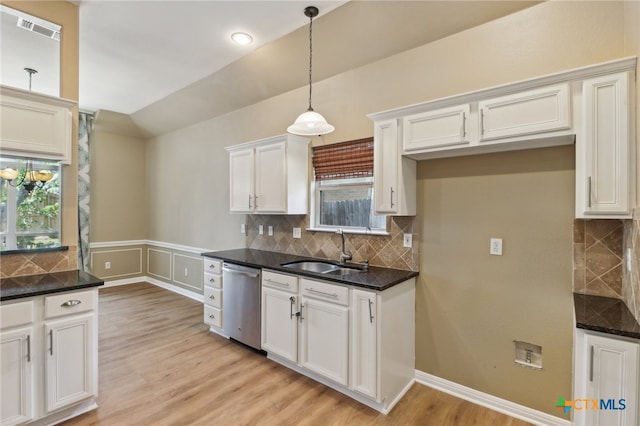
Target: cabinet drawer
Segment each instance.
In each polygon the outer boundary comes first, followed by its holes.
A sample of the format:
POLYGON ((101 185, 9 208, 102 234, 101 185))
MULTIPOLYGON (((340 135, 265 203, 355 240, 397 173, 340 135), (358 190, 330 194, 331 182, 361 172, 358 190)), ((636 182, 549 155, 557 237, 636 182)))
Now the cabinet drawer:
POLYGON ((208 305, 204 305, 204 323, 218 328, 222 328, 222 314, 221 310, 214 307, 208 305))
POLYGON ((64 293, 58 295, 45 297, 45 318, 49 318, 94 310, 97 305, 97 290, 91 290, 91 291, 64 293))
POLYGON ((222 276, 217 274, 207 273, 205 271, 204 276, 204 285, 220 289, 222 288, 222 276))
POLYGON ((210 273, 221 274, 222 272, 222 261, 218 259, 215 259, 205 258, 204 263, 204 272, 206 273, 210 273))
POLYGON ((347 306, 349 302, 348 294, 349 292, 348 288, 335 285, 323 282, 316 281, 305 279, 301 279, 302 289, 302 295, 313 298, 332 302, 347 306))
POLYGON ((205 286, 204 289, 204 303, 210 306, 217 307, 219 310, 222 306, 222 291, 221 289, 205 286))
POLYGON ((21 325, 33 323, 34 307, 34 301, 29 301, 27 302, 23 302, 0 306, 0 328, 5 329, 21 325))
POLYGON ((294 293, 298 293, 298 277, 293 275, 283 274, 265 270, 263 270, 262 275, 262 285, 268 287, 294 293))

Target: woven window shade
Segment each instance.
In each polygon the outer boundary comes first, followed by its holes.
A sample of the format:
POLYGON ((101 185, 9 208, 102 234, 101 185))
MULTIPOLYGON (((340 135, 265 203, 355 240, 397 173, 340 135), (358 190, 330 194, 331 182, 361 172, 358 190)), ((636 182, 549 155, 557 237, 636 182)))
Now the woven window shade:
POLYGON ((313 148, 313 164, 315 177, 315 181, 370 177, 373 176, 373 138, 368 138, 324 146, 313 148))

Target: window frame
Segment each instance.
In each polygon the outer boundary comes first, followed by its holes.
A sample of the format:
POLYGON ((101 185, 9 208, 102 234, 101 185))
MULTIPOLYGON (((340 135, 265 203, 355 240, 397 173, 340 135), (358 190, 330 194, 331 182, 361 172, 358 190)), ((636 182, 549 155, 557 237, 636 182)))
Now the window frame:
POLYGON ((380 228, 337 226, 322 225, 318 223, 320 216, 320 194, 321 186, 352 187, 370 186, 372 191, 371 204, 373 211, 375 205, 374 201, 375 197, 373 177, 356 178, 333 180, 324 180, 319 182, 314 179, 311 180, 310 189, 312 195, 310 198, 310 220, 309 227, 306 228, 307 231, 324 232, 336 233, 341 229, 344 233, 351 234, 382 235, 390 235, 388 231, 388 215, 378 215, 385 216, 385 228, 380 228))
MULTIPOLYGON (((8 180, 0 179, 7 188, 6 232, 0 226, 0 254, 23 253, 58 250, 66 248, 62 244, 62 212, 63 186, 62 165, 60 162, 39 158, 28 158, 8 156, 4 156, 0 158, 2 161, 2 167, 10 167, 16 169, 25 169, 27 161, 31 161, 34 170, 41 170, 40 164, 46 165, 48 169, 55 169, 54 175, 57 175, 58 185, 58 209, 55 221, 55 226, 50 230, 28 231, 23 231, 19 230, 17 225, 18 217, 18 209, 17 200, 19 188, 10 185, 8 180), (57 244, 52 246, 31 248, 18 247, 17 242, 20 237, 29 237, 32 236, 57 236, 57 244)), ((0 186, 0 191, 2 191, 2 186, 0 186)))

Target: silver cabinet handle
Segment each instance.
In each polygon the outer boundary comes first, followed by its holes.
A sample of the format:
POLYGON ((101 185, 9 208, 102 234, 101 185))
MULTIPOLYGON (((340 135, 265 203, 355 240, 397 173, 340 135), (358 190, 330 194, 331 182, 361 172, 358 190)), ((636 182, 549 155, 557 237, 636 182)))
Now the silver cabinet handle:
POLYGON ((308 288, 307 291, 317 294, 333 298, 338 298, 338 294, 336 293, 329 293, 313 289, 314 288, 308 288))
POLYGON ((212 277, 212 278, 209 279, 209 282, 214 283, 216 282, 216 279, 212 277))
POLYGON ((392 208, 394 207, 393 196, 394 192, 393 187, 390 187, 390 207, 392 208))
POLYGON ((209 314, 209 318, 214 319, 215 318, 214 314, 209 314))
POLYGON ((266 278, 265 281, 271 284, 273 284, 287 288, 289 288, 289 285, 285 283, 280 283, 282 282, 275 281, 269 278, 266 278))
POLYGON ((292 319, 294 315, 293 311, 293 307, 295 303, 295 298, 296 297, 292 296, 289 298, 290 302, 290 319, 292 319))
POLYGON ((28 335, 26 336, 27 344, 27 362, 31 362, 31 340, 30 335, 28 335))
POLYGON ((82 303, 80 300, 74 299, 73 300, 69 300, 65 302, 60 305, 62 307, 71 307, 76 306, 82 303))
POLYGON ((373 323, 373 320, 374 318, 372 314, 372 305, 373 303, 370 299, 368 300, 369 304, 369 309, 370 323, 373 323))
POLYGON ((50 345, 49 352, 52 357, 53 355, 53 330, 50 330, 49 333, 49 341, 50 345))
POLYGON ((257 201, 258 197, 255 193, 254 195, 254 209, 257 209, 258 208, 258 204, 257 201))
POLYGON ((590 356, 590 362, 589 381, 592 382, 593 382, 594 364, 594 347, 595 346, 591 345, 590 356))
POLYGON ((466 136, 466 113, 463 112, 462 115, 461 134, 461 139, 464 139, 466 136))
POLYGON ((588 198, 587 203, 588 201, 588 207, 591 208, 592 206, 592 178, 590 175, 588 178, 587 184, 588 198))
POLYGON ((212 294, 208 297, 213 300, 215 299, 215 298, 214 294, 212 294))
POLYGON ((248 195, 248 200, 249 200, 248 204, 248 208, 251 209, 252 207, 251 202, 252 196, 250 195, 248 195))
POLYGON ((302 322, 304 318, 303 315, 303 311, 304 305, 302 302, 300 305, 300 310, 296 315, 300 317, 300 322, 302 322))
POLYGON ((481 131, 481 135, 484 135, 485 130, 484 127, 484 109, 480 109, 480 121, 481 131))

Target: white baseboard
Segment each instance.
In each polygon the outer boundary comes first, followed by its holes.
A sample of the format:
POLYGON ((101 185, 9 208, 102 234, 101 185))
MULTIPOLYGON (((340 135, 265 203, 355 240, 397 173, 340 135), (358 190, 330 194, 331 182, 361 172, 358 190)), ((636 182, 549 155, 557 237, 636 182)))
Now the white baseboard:
POLYGON ((525 406, 491 395, 421 371, 416 370, 415 375, 416 382, 468 401, 473 403, 534 424, 544 426, 571 426, 571 421, 560 418, 525 406))
POLYGON ((147 276, 141 276, 137 277, 117 280, 105 281, 104 287, 112 287, 133 284, 142 282, 146 282, 184 296, 199 302, 204 303, 203 295, 185 289, 147 276))

